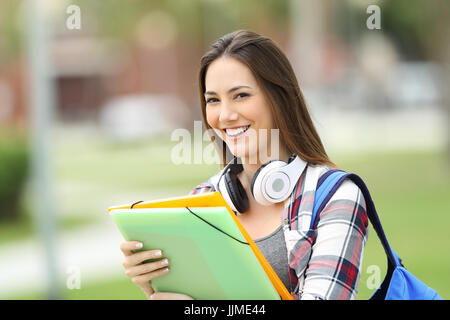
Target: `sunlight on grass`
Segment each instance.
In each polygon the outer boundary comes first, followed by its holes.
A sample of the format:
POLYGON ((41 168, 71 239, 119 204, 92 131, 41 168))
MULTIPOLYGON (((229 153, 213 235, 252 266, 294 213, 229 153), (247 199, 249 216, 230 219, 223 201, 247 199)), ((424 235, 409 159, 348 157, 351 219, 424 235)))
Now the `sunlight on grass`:
MULTIPOLYGON (((79 289, 74 289, 70 290, 65 287, 61 288, 60 291, 62 296, 61 299, 74 300, 146 300, 146 295, 129 279, 125 275, 117 277, 105 281, 93 282, 86 284, 82 284, 79 289)), ((33 292, 29 292, 25 294, 15 296, 9 299, 16 300, 42 300, 46 299, 45 293, 41 291, 37 291, 33 292)))

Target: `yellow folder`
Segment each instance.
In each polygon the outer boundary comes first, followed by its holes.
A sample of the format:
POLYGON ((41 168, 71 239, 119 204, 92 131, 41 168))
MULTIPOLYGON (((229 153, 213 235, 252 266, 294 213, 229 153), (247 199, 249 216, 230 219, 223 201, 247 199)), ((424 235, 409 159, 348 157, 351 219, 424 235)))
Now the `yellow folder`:
POLYGON ((119 209, 130 209, 159 208, 171 208, 194 207, 225 207, 245 239, 273 285, 282 300, 293 300, 293 298, 259 249, 235 215, 222 196, 219 192, 210 192, 197 195, 184 196, 180 197, 169 198, 161 200, 141 202, 131 204, 115 206, 108 208, 108 212, 112 212, 119 209))

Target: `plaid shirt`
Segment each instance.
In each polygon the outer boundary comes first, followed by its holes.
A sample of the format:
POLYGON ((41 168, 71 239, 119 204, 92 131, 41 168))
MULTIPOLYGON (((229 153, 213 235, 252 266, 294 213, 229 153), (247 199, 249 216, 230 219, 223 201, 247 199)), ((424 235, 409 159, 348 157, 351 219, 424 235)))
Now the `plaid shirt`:
MULTIPOLYGON (((368 221, 364 198, 359 188, 350 180, 344 181, 320 213, 314 227, 310 229, 311 219, 317 182, 321 175, 331 169, 326 166, 308 164, 292 193, 290 199, 285 202, 285 207, 281 216, 288 256, 289 272, 291 283, 291 293, 294 299, 311 300, 311 299, 324 300, 355 299, 363 257, 363 252, 368 236, 368 221)), ((190 194, 196 194, 215 190, 210 178, 193 189, 190 194)))

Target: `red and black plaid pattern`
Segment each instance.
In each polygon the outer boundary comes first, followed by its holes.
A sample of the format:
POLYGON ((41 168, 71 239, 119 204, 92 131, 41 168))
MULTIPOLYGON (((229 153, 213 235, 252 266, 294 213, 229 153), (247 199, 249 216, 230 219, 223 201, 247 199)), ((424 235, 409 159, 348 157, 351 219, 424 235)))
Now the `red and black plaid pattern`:
POLYGON ((350 180, 344 181, 319 214, 315 227, 310 228, 312 208, 314 204, 315 187, 320 176, 327 171, 327 167, 310 165, 300 178, 297 185, 292 194, 290 204, 283 214, 287 222, 285 230, 291 281, 292 295, 298 299, 355 299, 362 261, 363 251, 368 235, 368 220, 364 198, 358 187, 350 180))

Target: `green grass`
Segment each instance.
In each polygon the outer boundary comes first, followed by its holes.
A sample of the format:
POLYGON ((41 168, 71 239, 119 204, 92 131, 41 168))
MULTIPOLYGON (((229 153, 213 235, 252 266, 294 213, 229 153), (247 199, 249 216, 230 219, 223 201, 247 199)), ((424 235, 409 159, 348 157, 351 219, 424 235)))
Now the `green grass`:
MULTIPOLYGON (((53 182, 57 187, 59 183, 75 187, 71 194, 57 199, 58 210, 64 211, 57 222, 59 228, 63 231, 85 226, 95 221, 99 214, 104 214, 104 208, 98 208, 99 200, 121 192, 126 193, 134 191, 147 191, 149 195, 163 192, 169 194, 174 192, 178 195, 186 194, 197 184, 205 180, 216 172, 219 168, 217 164, 210 165, 188 164, 174 165, 171 160, 171 149, 178 143, 160 139, 149 142, 119 143, 101 141, 93 139, 89 142, 69 143, 60 143, 55 150, 55 178, 53 182), (79 215, 83 211, 91 212, 91 214, 79 215)), ((30 201, 25 194, 23 200, 23 213, 20 219, 13 221, 5 221, 0 223, 0 245, 32 236, 34 228, 29 212, 30 201)), ((118 204, 111 201, 110 205, 118 204)))
MULTIPOLYGON (((374 154, 350 158, 335 159, 343 169, 356 173, 362 177, 370 191, 391 247, 396 251, 409 271, 421 280, 436 290, 444 298, 450 298, 450 277, 448 273, 450 266, 450 257, 447 253, 450 242, 447 229, 450 224, 450 177, 448 165, 443 154, 427 153, 401 153, 397 154, 374 154)), ((378 265, 382 272, 381 281, 386 271, 386 260, 384 252, 372 227, 370 227, 369 239, 365 250, 358 299, 367 299, 375 290, 368 289, 366 284, 369 277, 374 274, 367 272, 367 268, 372 265, 378 265)))
MULTIPOLYGON (((436 290, 443 298, 450 299, 450 256, 447 252, 450 238, 447 230, 450 225, 450 176, 448 162, 443 153, 423 152, 404 152, 350 155, 332 155, 332 159, 343 169, 361 176, 369 188, 390 244, 403 261, 405 266, 417 277, 436 290)), ((59 148, 57 160, 57 178, 68 183, 76 183, 97 186, 91 193, 98 196, 97 192, 109 193, 112 189, 121 190, 174 190, 178 193, 186 192, 219 170, 217 165, 174 165, 170 159, 171 151, 176 143, 160 140, 152 143, 138 143, 129 145, 108 143, 85 143, 78 146, 71 145, 59 148)), ((83 283, 80 290, 63 290, 65 299, 141 299, 145 298, 139 289, 123 275, 108 282, 90 283, 83 283)), ((367 299, 374 290, 367 287, 367 281, 371 275, 367 270, 369 266, 376 265, 381 269, 380 280, 384 278, 386 267, 386 259, 373 228, 370 228, 369 239, 365 251, 359 289, 358 299, 367 299)), ((15 298, 45 298, 42 292, 28 293, 15 298)), ((78 199, 79 194, 74 194, 73 198, 78 199)), ((0 230, 0 236, 6 228, 0 230)))
MULTIPOLYGON (((82 283, 79 289, 74 289, 70 290, 65 287, 60 287, 60 294, 62 296, 58 299, 73 300, 145 300, 147 296, 129 279, 125 275, 108 280, 90 283, 85 285, 82 283)), ((45 293, 41 291, 35 291, 31 292, 27 292, 26 294, 13 296, 7 299, 16 300, 40 300, 47 299, 45 293)))
MULTIPOLYGON (((28 214, 21 216, 18 220, 10 221, 3 221, 0 225, 0 245, 3 245, 24 239, 32 236, 36 228, 33 221, 30 216, 28 214)), ((58 229, 65 231, 72 230, 84 226, 88 225, 93 222, 91 218, 83 217, 66 217, 57 219, 56 224, 58 229)))
POLYGON ((108 187, 114 186, 124 189, 137 189, 141 188, 148 189, 172 189, 190 191, 194 186, 193 184, 202 182, 217 171, 219 166, 215 164, 210 165, 194 164, 174 164, 171 159, 172 148, 178 144, 161 138, 148 143, 143 142, 131 144, 115 143, 90 143, 76 148, 63 146, 58 155, 57 168, 57 179, 75 181, 94 181, 108 187))

